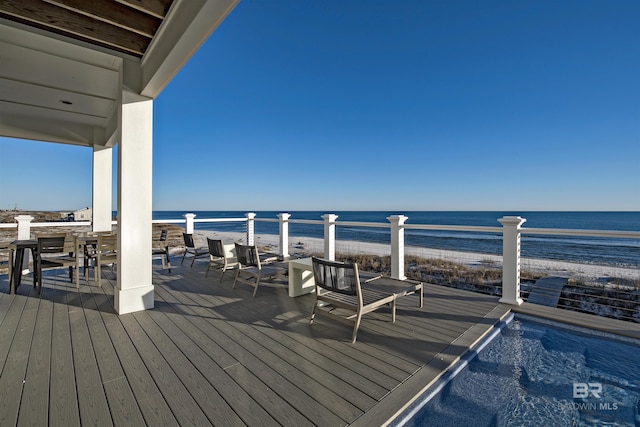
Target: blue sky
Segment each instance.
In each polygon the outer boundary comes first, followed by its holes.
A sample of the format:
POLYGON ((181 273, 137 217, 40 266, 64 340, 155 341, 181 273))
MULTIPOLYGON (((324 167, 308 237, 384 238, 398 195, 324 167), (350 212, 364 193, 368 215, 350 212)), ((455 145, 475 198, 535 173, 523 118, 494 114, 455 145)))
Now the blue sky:
MULTIPOLYGON (((327 212, 345 210, 640 210, 640 1, 545 0, 509 1, 243 0, 154 102, 154 210, 321 210, 327 212)), ((91 149, 0 138, 0 209, 70 209, 91 205, 91 149), (23 174, 25 163, 6 160, 24 158, 39 170, 54 161, 61 166, 61 184, 38 172, 23 174)))

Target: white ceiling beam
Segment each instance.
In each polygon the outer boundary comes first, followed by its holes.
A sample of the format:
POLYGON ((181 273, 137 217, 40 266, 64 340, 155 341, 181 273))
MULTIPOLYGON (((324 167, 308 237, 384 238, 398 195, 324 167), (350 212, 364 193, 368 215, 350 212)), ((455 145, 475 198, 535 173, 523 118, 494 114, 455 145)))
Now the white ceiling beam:
POLYGON ((142 59, 142 89, 139 93, 147 97, 156 98, 164 88, 182 68, 197 50, 233 9, 238 4, 239 0, 176 0, 173 4, 169 13, 142 59))

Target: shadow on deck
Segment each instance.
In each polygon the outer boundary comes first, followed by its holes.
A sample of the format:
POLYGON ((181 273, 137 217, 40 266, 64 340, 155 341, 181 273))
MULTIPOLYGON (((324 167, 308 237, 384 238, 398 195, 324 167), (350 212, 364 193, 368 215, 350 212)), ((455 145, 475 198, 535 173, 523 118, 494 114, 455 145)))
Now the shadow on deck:
POLYGON ((255 298, 251 298, 252 287, 241 284, 231 289, 233 274, 227 274, 221 285, 217 271, 205 278, 206 262, 198 260, 192 269, 178 264, 169 274, 154 264, 155 309, 118 317, 113 311, 114 276, 106 270, 102 289, 92 282, 77 289, 65 280, 64 270, 47 272, 41 296, 34 292, 28 277, 15 295, 9 295, 6 275, 0 277, 0 418, 0 425, 31 424, 48 425, 297 425, 380 425, 391 418, 493 327, 509 310, 493 297, 425 284, 423 309, 418 308, 417 295, 399 298, 396 323, 391 323, 386 308, 365 316, 355 344, 350 344, 351 328, 320 318, 310 328, 308 321, 313 302, 312 295, 289 299, 285 283, 262 283, 255 298))

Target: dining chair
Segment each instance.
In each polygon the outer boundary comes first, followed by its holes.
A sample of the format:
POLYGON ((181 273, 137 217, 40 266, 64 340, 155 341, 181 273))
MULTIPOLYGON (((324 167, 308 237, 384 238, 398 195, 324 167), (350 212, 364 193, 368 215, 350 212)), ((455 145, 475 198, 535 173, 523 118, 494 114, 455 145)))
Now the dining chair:
POLYGON ((260 255, 255 245, 246 245, 235 243, 235 247, 238 264, 238 269, 234 280, 233 287, 234 289, 241 274, 247 279, 255 278, 253 296, 255 297, 258 287, 262 278, 272 278, 280 275, 284 275, 288 273, 288 269, 283 267, 271 264, 263 265, 260 260, 260 255))
POLYGON ((73 272, 78 263, 75 240, 75 236, 65 233, 55 233, 57 234, 42 235, 37 237, 37 246, 34 273, 39 291, 40 293, 42 289, 43 276, 42 271, 45 269, 58 269, 68 267, 69 271, 69 280, 73 283, 73 272))
POLYGON ((223 277, 226 270, 238 266, 237 258, 232 257, 225 249, 222 239, 215 239, 207 238, 208 247, 210 259, 205 276, 208 277, 209 270, 213 267, 221 270, 220 283, 222 283, 223 277))
MULTIPOLYGON (((96 267, 97 257, 97 253, 96 248, 99 235, 110 235, 114 233, 111 231, 91 231, 85 236, 77 237, 78 253, 83 255, 83 262, 85 281, 88 284, 89 269, 93 267, 94 273, 94 281, 98 281, 98 276, 96 267)), ((76 275, 76 280, 78 280, 78 275, 76 275)))
POLYGON ((187 254, 192 254, 192 258, 191 267, 193 267, 193 264, 196 258, 200 257, 209 256, 208 248, 196 247, 194 238, 193 234, 187 233, 183 233, 183 237, 185 245, 185 251, 182 258, 181 264, 183 263, 185 258, 187 254))
POLYGON ((168 233, 167 229, 162 229, 158 240, 152 241, 152 256, 160 256, 162 264, 162 268, 164 269, 168 267, 168 272, 171 272, 171 267, 169 247, 167 239, 168 233))
POLYGON ((102 284, 102 272, 101 270, 102 266, 107 265, 111 266, 112 271, 114 271, 114 267, 117 263, 118 259, 117 252, 117 235, 113 234, 102 234, 98 236, 95 251, 96 260, 95 263, 95 273, 97 277, 98 285, 100 288, 102 284))

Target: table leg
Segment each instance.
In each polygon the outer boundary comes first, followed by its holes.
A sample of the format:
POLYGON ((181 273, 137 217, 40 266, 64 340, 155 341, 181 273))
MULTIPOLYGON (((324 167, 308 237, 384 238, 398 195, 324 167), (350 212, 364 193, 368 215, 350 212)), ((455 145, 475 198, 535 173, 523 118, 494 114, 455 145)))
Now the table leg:
POLYGON ((33 260, 33 284, 35 288, 37 284, 39 279, 38 276, 38 270, 36 264, 38 260, 37 255, 37 249, 32 248, 31 251, 32 256, 33 260))
POLYGON ((14 264, 14 249, 10 249, 9 253, 8 266, 8 278, 9 282, 10 294, 14 294, 15 290, 13 285, 14 281, 13 278, 13 274, 15 269, 14 264))
POLYGON ((24 253, 24 249, 18 248, 15 253, 15 257, 14 264, 12 282, 11 293, 14 294, 16 293, 21 281, 23 263, 24 253))

